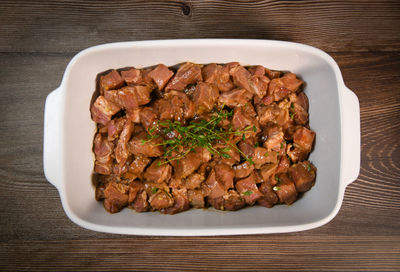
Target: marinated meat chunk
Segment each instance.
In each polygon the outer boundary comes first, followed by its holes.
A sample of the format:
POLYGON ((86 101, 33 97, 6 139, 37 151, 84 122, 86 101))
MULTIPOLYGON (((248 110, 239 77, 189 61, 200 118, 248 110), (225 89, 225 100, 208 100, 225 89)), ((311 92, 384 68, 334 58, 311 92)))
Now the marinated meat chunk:
POLYGON ((148 202, 148 197, 146 192, 144 191, 142 191, 136 198, 132 206, 131 207, 137 212, 145 212, 149 210, 150 208, 150 206, 148 202))
POLYGON ((156 139, 148 140, 147 133, 140 133, 140 134, 134 137, 130 140, 128 144, 128 151, 135 155, 142 155, 148 157, 158 157, 162 155, 163 151, 162 146, 158 145, 160 144, 162 140, 158 138, 156 139))
POLYGON ((278 152, 284 147, 285 142, 284 138, 284 134, 281 127, 273 123, 270 123, 265 126, 261 135, 261 141, 263 142, 263 146, 269 150, 269 151, 273 151, 278 152))
POLYGON ((189 209, 190 207, 190 203, 188 198, 187 191, 186 189, 173 189, 172 192, 174 202, 173 206, 171 206, 165 209, 161 209, 162 214, 163 213, 170 214, 175 214, 189 209))
POLYGON ((253 75, 260 76, 264 76, 265 74, 265 68, 263 66, 259 65, 257 66, 253 66, 248 68, 248 71, 253 75))
MULTIPOLYGON (((214 63, 212 63, 203 67, 202 72, 202 77, 204 82, 209 83, 217 83, 217 81, 219 78, 219 73, 221 69, 222 68, 218 65, 214 63)), ((228 75, 228 80, 229 78, 229 73, 228 75)))
POLYGON ((256 184, 256 178, 255 174, 251 174, 249 177, 242 179, 238 180, 235 185, 237 190, 240 194, 245 200, 246 204, 250 205, 254 205, 254 204, 262 195, 258 189, 257 185, 256 184))
POLYGON ((205 176, 201 174, 197 173, 193 173, 186 178, 185 183, 185 187, 188 189, 193 189, 200 188, 201 183, 205 180, 205 176))
POLYGON ((217 180, 216 175, 214 170, 212 170, 209 175, 205 182, 205 189, 207 192, 206 196, 207 195, 210 199, 221 197, 223 196, 225 192, 223 184, 217 180))
POLYGON ((251 76, 250 72, 246 70, 243 66, 238 65, 230 69, 230 75, 232 76, 234 84, 249 91, 252 91, 251 86, 250 88, 249 81, 251 76))
POLYGON ((275 164, 271 164, 267 163, 269 164, 264 164, 260 169, 260 174, 261 176, 264 181, 268 181, 273 175, 274 174, 277 167, 277 165, 275 164))
POLYGON ((300 162, 290 167, 288 172, 295 184, 296 188, 298 192, 305 192, 311 189, 311 188, 314 184, 316 175, 316 168, 308 161, 303 161, 305 162, 300 162))
POLYGON ((123 85, 124 81, 120 75, 116 70, 112 70, 112 71, 105 75, 100 77, 100 86, 102 90, 106 90, 115 89, 120 87, 123 85))
POLYGON ((107 127, 108 139, 110 141, 112 141, 118 138, 120 134, 124 127, 126 120, 125 118, 116 118, 118 119, 114 119, 107 123, 107 127))
POLYGON ((269 78, 270 79, 279 78, 281 76, 282 72, 278 71, 276 71, 265 68, 265 72, 266 74, 269 78))
POLYGON ((134 180, 135 181, 130 182, 129 187, 128 199, 128 203, 133 203, 136 199, 139 194, 143 191, 144 187, 142 182, 134 180))
POLYGON ((168 182, 171 177, 172 173, 172 167, 165 160, 157 159, 152 162, 152 163, 146 170, 143 176, 145 180, 150 181, 156 183, 168 182))
POLYGON ((189 176, 191 174, 198 169, 202 162, 202 159, 197 152, 189 152, 185 157, 179 160, 179 163, 173 162, 172 162, 174 167, 175 175, 176 178, 185 178, 189 176))
POLYGON ((158 111, 160 116, 160 120, 170 120, 181 121, 185 119, 193 118, 195 111, 195 106, 194 104, 185 93, 176 91, 171 91, 164 95, 164 99, 156 101, 155 107, 158 111))
POLYGON ((293 142, 300 147, 306 151, 309 152, 311 151, 312 147, 315 137, 315 132, 304 127, 299 127, 295 132, 293 135, 293 142))
POLYGON ((157 113, 150 107, 144 107, 140 112, 139 114, 140 120, 141 125, 148 131, 156 125, 157 117, 157 113))
POLYGON ((290 161, 288 157, 286 156, 281 156, 275 173, 277 174, 279 173, 283 173, 287 172, 290 166, 290 161))
POLYGON ((238 107, 234 109, 234 111, 232 119, 232 126, 234 130, 242 130, 247 128, 246 132, 246 136, 253 136, 259 132, 260 131, 259 124, 256 118, 255 118, 251 116, 245 111, 243 107, 238 107))
POLYGON ((131 138, 134 126, 132 122, 128 120, 125 124, 123 129, 120 135, 115 151, 115 159, 116 159, 118 163, 125 163, 128 158, 130 154, 127 147, 128 142, 131 138))
POLYGON ((202 80, 201 68, 200 65, 188 62, 180 66, 176 74, 174 75, 165 88, 166 91, 175 90, 179 91, 183 91, 187 85, 192 84, 198 82, 202 80))
POLYGON ((269 85, 268 92, 268 94, 273 96, 275 101, 278 101, 288 96, 291 92, 296 92, 303 83, 304 82, 298 79, 297 79, 296 75, 292 73, 288 73, 283 76, 283 77, 272 79, 269 85))
POLYGON ((153 194, 149 197, 149 202, 152 208, 156 210, 159 210, 170 207, 174 204, 174 200, 172 196, 167 192, 163 190, 159 190, 153 194))
POLYGON ((290 177, 285 173, 275 176, 278 181, 278 182, 274 187, 280 203, 285 203, 289 205, 293 203, 296 200, 297 196, 297 191, 294 183, 290 177))
POLYGON ((273 187, 269 181, 265 181, 260 185, 259 190, 262 194, 263 196, 257 200, 257 204, 268 208, 272 208, 275 204, 277 204, 279 199, 274 190, 273 187))
POLYGON ((241 197, 239 193, 237 191, 233 190, 229 190, 228 193, 223 196, 224 202, 223 201, 223 206, 225 210, 234 211, 238 210, 242 208, 246 205, 245 199, 241 197))
POLYGON ((124 207, 128 204, 128 193, 129 189, 128 186, 114 182, 109 182, 104 191, 104 206, 107 211, 111 213, 116 213, 118 212, 124 207))
POLYGON ((267 90, 269 85, 270 80, 265 76, 263 75, 252 75, 248 81, 251 92, 260 98, 262 98, 267 94, 267 90))
POLYGON ((199 189, 196 189, 192 190, 190 188, 187 192, 188 197, 190 205, 191 206, 195 208, 204 208, 205 206, 204 196, 203 192, 199 189))
POLYGON ((140 155, 136 155, 134 160, 133 161, 130 165, 128 171, 138 177, 140 177, 146 167, 151 161, 151 159, 142 155, 138 154, 140 155))
POLYGON ((123 80, 129 85, 133 85, 140 84, 142 81, 142 74, 141 70, 133 68, 131 68, 131 69, 123 71, 121 71, 121 75, 123 80))
POLYGON ((104 96, 99 96, 95 101, 92 106, 91 109, 91 114, 92 120, 98 123, 105 125, 110 121, 113 115, 120 111, 120 107, 119 107, 115 104, 105 99, 104 96))
POLYGON ((249 139, 245 139, 244 141, 240 141, 238 145, 239 149, 248 157, 252 157, 254 156, 255 148, 255 144, 251 143, 249 139))
POLYGON ((205 112, 211 111, 211 110, 214 106, 214 105, 218 98, 219 92, 216 86, 212 84, 210 84, 203 82, 201 82, 197 84, 193 97, 194 104, 196 105, 196 112, 200 113, 205 112))
POLYGON ((148 74, 149 77, 153 79, 156 84, 157 84, 158 90, 163 90, 165 86, 173 75, 174 74, 168 67, 163 64, 159 64, 157 67, 150 72, 148 74))
POLYGON ((245 105, 247 103, 251 100, 252 96, 250 92, 245 89, 241 88, 242 89, 236 89, 229 91, 221 93, 219 97, 218 102, 220 105, 225 105, 230 107, 241 106, 245 105))
POLYGON ((237 179, 244 178, 250 175, 250 173, 252 173, 254 169, 254 165, 247 161, 246 161, 242 163, 234 166, 233 167, 235 175, 235 176, 237 179))
POLYGON ((231 188, 234 188, 234 184, 233 183, 235 175, 235 171, 231 167, 226 164, 220 163, 221 164, 217 164, 214 168, 217 180, 219 180, 223 186, 225 190, 227 190, 231 188))
POLYGON ((277 153, 272 151, 268 151, 266 148, 260 147, 256 147, 252 159, 255 165, 256 170, 257 169, 260 169, 262 165, 266 164, 267 163, 272 163, 276 164, 277 162, 277 153))

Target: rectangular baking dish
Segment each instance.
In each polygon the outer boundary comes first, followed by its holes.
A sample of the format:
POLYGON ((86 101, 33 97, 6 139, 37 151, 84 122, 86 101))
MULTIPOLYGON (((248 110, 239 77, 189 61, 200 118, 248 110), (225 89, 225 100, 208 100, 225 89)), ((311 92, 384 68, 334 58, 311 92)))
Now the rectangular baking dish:
POLYGON ((360 126, 359 103, 356 95, 345 86, 338 65, 329 55, 318 49, 303 44, 268 40, 195 39, 191 40, 168 40, 113 43, 91 47, 78 53, 68 64, 60 86, 48 95, 45 106, 44 137, 44 170, 46 179, 58 189, 64 210, 71 220, 82 227, 96 231, 125 234, 146 235, 177 235, 181 236, 277 233, 307 230, 326 224, 336 215, 341 206, 346 186, 358 177, 360 166, 360 126), (126 209, 119 213, 111 215, 105 211, 101 203, 94 200, 94 190, 91 180, 93 165, 92 143, 96 125, 91 119, 89 108, 91 98, 95 89, 95 78, 98 73, 109 69, 130 66, 141 68, 161 63, 169 66, 186 61, 201 63, 223 63, 238 61, 243 65, 262 65, 271 69, 293 71, 306 82, 305 91, 309 98, 310 108, 310 126, 316 133, 316 143, 310 159, 317 167, 317 179, 314 187, 291 206, 279 205, 272 208, 256 207, 247 208, 234 212, 194 209, 174 215, 163 215, 157 212, 139 213, 126 209))

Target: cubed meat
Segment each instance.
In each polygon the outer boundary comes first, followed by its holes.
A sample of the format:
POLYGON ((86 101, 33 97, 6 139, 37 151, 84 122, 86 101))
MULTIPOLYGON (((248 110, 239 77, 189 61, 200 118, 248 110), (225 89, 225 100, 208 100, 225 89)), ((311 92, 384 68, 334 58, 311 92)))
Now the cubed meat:
POLYGON ((212 110, 216 101, 217 101, 219 94, 219 92, 217 88, 214 84, 210 84, 203 82, 201 82, 197 84, 196 89, 193 96, 193 100, 196 107, 196 112, 200 113, 204 112, 208 112, 212 110))
POLYGON ((191 174, 198 169, 202 162, 202 159, 197 152, 189 152, 186 156, 179 160, 179 162, 173 161, 174 170, 176 179, 177 178, 185 178, 189 176, 191 174))
POLYGON ((254 205, 254 204, 262 195, 258 189, 257 185, 256 184, 256 178, 255 174, 252 174, 248 177, 237 181, 235 186, 237 190, 240 194, 245 200, 245 202, 249 205, 254 205))
POLYGON ((265 68, 263 66, 259 65, 257 66, 253 66, 248 68, 248 71, 253 75, 260 76, 264 76, 265 74, 265 68))
POLYGON ((118 163, 125 163, 128 158, 130 154, 127 147, 129 141, 132 135, 133 129, 134 129, 134 125, 130 120, 126 121, 123 129, 120 135, 115 151, 115 159, 116 159, 118 163))
POLYGON ((243 88, 249 91, 252 91, 250 85, 249 86, 249 81, 251 76, 250 72, 246 70, 243 66, 239 65, 232 68, 230 70, 230 75, 232 76, 234 84, 239 87, 243 88))
POLYGON ((268 163, 269 164, 264 164, 260 169, 260 174, 261 176, 264 181, 268 181, 271 178, 275 171, 277 167, 277 165, 276 164, 272 164, 268 163))
POLYGON ((139 177, 144 171, 144 170, 146 167, 151 161, 151 159, 142 155, 138 154, 140 155, 136 155, 134 160, 133 161, 130 165, 128 171, 133 174, 134 174, 139 177))
POLYGON ((101 89, 105 90, 116 89, 122 87, 124 83, 124 81, 120 75, 116 70, 113 70, 107 74, 100 77, 100 85, 101 89))
POLYGON ((130 152, 136 156, 138 155, 142 155, 146 157, 158 157, 162 155, 163 153, 163 149, 161 145, 158 145, 163 141, 159 138, 157 138, 150 140, 148 138, 148 134, 146 133, 140 133, 139 135, 135 136, 130 140, 128 144, 128 148, 129 152, 130 152))
POLYGON ((107 211, 111 213, 116 213, 118 212, 124 207, 128 204, 128 195, 129 187, 125 185, 114 182, 109 182, 111 183, 108 183, 104 191, 104 195, 105 197, 104 202, 104 206, 107 211))
POLYGON ((174 204, 174 200, 170 193, 167 192, 163 190, 160 189, 149 197, 149 202, 151 206, 154 210, 159 210, 170 207, 174 204))
POLYGON ((233 190, 229 190, 228 193, 223 196, 224 201, 223 204, 224 210, 234 211, 238 210, 242 208, 246 205, 245 199, 241 197, 241 196, 237 191, 233 190))
POLYGON ((268 92, 268 94, 273 96, 275 101, 279 101, 288 96, 291 92, 296 92, 303 83, 304 82, 298 79, 297 79, 296 75, 292 73, 288 73, 283 76, 283 77, 272 79, 269 85, 268 92))
POLYGON ((190 207, 190 203, 188 197, 187 190, 185 189, 173 189, 172 192, 174 203, 173 205, 167 208, 161 210, 162 213, 169 214, 175 214, 189 209, 190 207))
POLYGON ((165 99, 157 100, 157 108, 159 112, 160 116, 160 120, 170 120, 181 121, 185 119, 193 118, 195 111, 195 105, 189 98, 185 93, 176 91, 171 91, 164 95, 165 99))
POLYGON ((99 133, 97 133, 94 138, 94 151, 96 159, 102 161, 107 161, 109 157, 113 154, 113 147, 114 149, 113 143, 99 133), (106 159, 101 159, 104 158, 106 159))
POLYGON ((164 160, 160 159, 155 159, 152 163, 146 170, 143 176, 145 180, 156 183, 168 182, 171 177, 172 173, 172 169, 171 165, 164 160))
POLYGON ((245 132, 246 137, 254 136, 256 134, 260 131, 259 124, 256 118, 250 116, 245 112, 243 107, 236 107, 233 114, 232 121, 232 126, 234 130, 241 130, 246 129, 246 134, 245 132), (255 132, 254 130, 255 127, 255 132))
POLYGON ((290 144, 288 144, 286 150, 287 155, 288 155, 293 163, 297 163, 295 162, 306 160, 308 156, 309 152, 299 146, 290 144))
POLYGON ((112 173, 113 169, 113 164, 111 159, 107 160, 109 161, 95 161, 94 171, 99 174, 105 175, 109 175, 112 173))
POLYGON ((311 189, 315 182, 316 172, 316 168, 308 161, 303 161, 305 162, 300 162, 290 167, 288 172, 295 184, 296 188, 298 192, 305 192, 311 189))
POLYGON ((150 72, 148 74, 149 77, 155 82, 157 86, 159 91, 161 91, 163 90, 165 86, 173 75, 174 73, 168 67, 163 64, 160 64, 150 72))
POLYGON ((132 69, 121 71, 121 73, 122 79, 129 85, 134 85, 142 83, 142 74, 141 70, 133 68, 130 68, 132 69))
POLYGON ((118 138, 120 134, 124 127, 126 120, 125 118, 116 118, 107 123, 107 127, 108 139, 110 141, 112 141, 118 138))
POLYGON ((158 119, 157 113, 156 112, 153 108, 149 107, 144 107, 139 113, 140 121, 141 125, 148 131, 155 126, 158 119))
POLYGON ((277 174, 276 178, 278 182, 273 188, 277 195, 280 203, 285 203, 289 205, 293 203, 297 198, 297 191, 294 183, 290 177, 285 173, 283 173, 278 175, 277 174))
POLYGON ((202 80, 201 67, 200 65, 188 62, 179 67, 178 71, 176 73, 173 77, 169 82, 165 88, 166 91, 175 90, 179 91, 183 91, 187 85, 192 84, 198 82, 202 80))
POLYGON ((278 197, 273 189, 273 187, 270 183, 269 181, 265 181, 260 185, 259 190, 263 196, 261 197, 257 200, 257 204, 269 208, 273 207, 277 202, 278 204, 278 197))
POLYGON ((279 125, 272 123, 268 123, 264 128, 260 137, 264 147, 271 151, 279 152, 279 151, 286 146, 284 146, 285 142, 284 138, 284 134, 281 127, 279 125))
POLYGON ((252 93, 260 98, 263 98, 267 93, 268 88, 270 80, 265 76, 263 75, 252 75, 249 80, 248 82, 249 84, 250 90, 252 93))
POLYGON ((142 191, 142 192, 138 194, 134 202, 131 206, 137 212, 144 212, 149 211, 150 207, 149 203, 148 202, 148 197, 146 192, 144 191, 142 191))
POLYGON ((243 141, 240 141, 238 145, 239 148, 241 152, 242 152, 249 158, 254 156, 255 146, 255 144, 251 142, 251 138, 248 138, 243 141))
POLYGON ((252 94, 248 91, 245 89, 241 88, 239 89, 235 89, 230 91, 222 92, 219 96, 218 102, 220 105, 224 105, 229 107, 233 107, 242 106, 249 102, 252 98, 252 94))
POLYGON ((220 66, 214 63, 211 63, 202 68, 202 77, 204 82, 209 83, 213 83, 215 84, 219 78, 219 72, 221 68, 220 66))
POLYGON ((266 74, 269 78, 270 79, 279 78, 281 76, 282 72, 268 69, 269 68, 265 68, 265 72, 266 74))
POLYGON ((119 107, 115 104, 107 100, 106 100, 104 96, 99 96, 95 101, 92 106, 91 109, 91 114, 92 120, 98 123, 105 125, 110 121, 113 115, 120 111, 120 107, 119 107))
POLYGON ((223 184, 224 190, 227 190, 231 188, 234 188, 233 181, 235 176, 235 172, 231 167, 226 164, 221 163, 219 164, 218 164, 214 167, 216 178, 223 184))
POLYGON ((187 177, 185 181, 185 187, 188 189, 193 189, 200 188, 201 183, 205 180, 205 176, 201 174, 197 173, 193 173, 187 177))
POLYGON ((203 193, 200 189, 196 189, 192 190, 190 188, 187 192, 190 205, 191 206, 195 208, 204 208, 205 206, 204 197, 203 193))
POLYGON ((293 135, 293 143, 299 146, 306 151, 309 152, 311 151, 315 137, 315 132, 305 127, 299 127, 295 132, 293 135))
POLYGON ((104 191, 106 187, 107 184, 101 183, 96 186, 95 195, 95 199, 98 201, 103 200, 105 197, 104 191))
POLYGON ((257 169, 260 169, 262 165, 266 164, 267 163, 271 163, 276 164, 277 162, 277 153, 272 151, 268 151, 266 148, 260 147, 256 147, 252 159, 255 165, 256 170, 257 169))
POLYGON ((223 184, 217 180, 216 175, 214 170, 212 170, 207 178, 205 183, 206 187, 207 195, 210 199, 221 197, 223 196, 225 192, 223 184))
POLYGON ((242 163, 234 166, 233 168, 235 175, 236 178, 239 179, 244 178, 248 176, 252 173, 254 169, 254 165, 252 164, 247 161, 246 161, 242 163))

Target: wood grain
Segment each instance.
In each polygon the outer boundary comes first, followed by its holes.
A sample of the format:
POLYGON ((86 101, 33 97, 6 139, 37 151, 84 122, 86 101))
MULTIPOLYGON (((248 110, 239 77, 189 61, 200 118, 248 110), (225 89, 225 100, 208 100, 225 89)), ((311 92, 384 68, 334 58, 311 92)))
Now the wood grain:
POLYGON ((389 1, 366 0, 348 1, 246 1, 242 0, 230 1, 217 1, 213 0, 201 1, 81 1, 9 1, 2 0, 0 12, 0 36, 8 38, 0 40, 0 52, 75 52, 97 44, 119 41, 180 38, 246 38, 288 40, 309 44, 330 52, 339 51, 397 51, 400 46, 400 2, 395 0, 389 1))
POLYGON ((213 271, 400 271, 400 75, 400 1, 392 1, 219 1, 0 1, 0 140, 0 271, 213 271), (63 211, 57 190, 44 179, 42 162, 43 110, 46 96, 60 84, 63 73, 70 59, 81 49, 101 43, 128 40, 179 38, 199 38, 204 37, 252 38, 289 40, 314 45, 330 53, 340 66, 346 85, 358 95, 361 109, 361 170, 359 178, 346 189, 343 205, 338 214, 331 222, 319 228, 304 232, 287 234, 216 237, 142 237, 99 233, 83 229, 71 222, 63 211))

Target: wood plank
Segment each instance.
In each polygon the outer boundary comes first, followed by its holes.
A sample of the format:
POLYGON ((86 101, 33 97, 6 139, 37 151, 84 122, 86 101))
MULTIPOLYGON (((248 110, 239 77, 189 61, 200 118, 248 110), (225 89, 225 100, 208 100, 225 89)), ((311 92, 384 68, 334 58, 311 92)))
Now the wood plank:
POLYGON ((250 2, 241 0, 233 1, 162 1, 158 0, 144 1, 90 1, 86 0, 74 1, 18 1, 2 0, 0 12, 0 36, 5 38, 0 40, 0 52, 76 52, 88 47, 99 44, 119 41, 186 38, 241 38, 272 39, 294 41, 309 44, 330 52, 347 51, 398 51, 400 47, 400 2, 395 0, 387 1, 383 0, 325 1, 279 1, 267 0, 250 2))
POLYGON ((133 237, 120 239, 66 240, 52 241, 4 242, 0 243, 0 269, 7 271, 47 271, 51 270, 64 271, 202 271, 290 271, 390 271, 397 271, 400 267, 400 237, 362 236, 307 236, 297 237, 281 235, 276 236, 262 235, 258 236, 206 237, 177 238, 173 237, 133 237))

